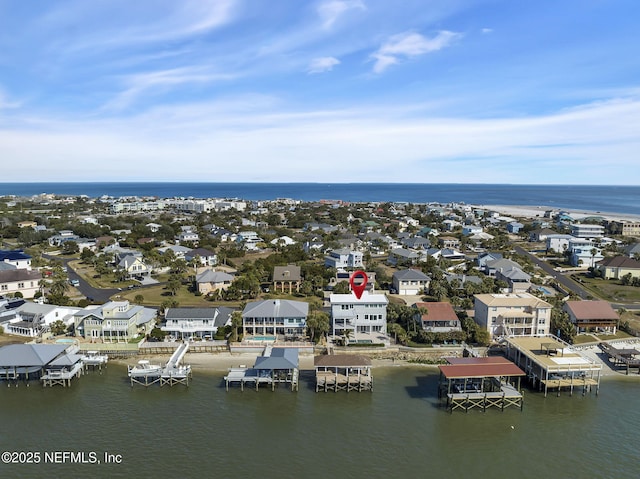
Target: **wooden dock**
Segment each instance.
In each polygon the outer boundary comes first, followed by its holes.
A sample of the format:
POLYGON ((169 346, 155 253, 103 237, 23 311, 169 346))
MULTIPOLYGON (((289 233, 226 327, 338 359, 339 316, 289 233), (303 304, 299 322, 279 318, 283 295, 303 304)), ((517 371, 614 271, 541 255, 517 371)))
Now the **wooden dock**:
POLYGON ((273 391, 278 384, 289 384, 292 391, 297 391, 299 386, 299 369, 298 348, 281 348, 266 346, 262 356, 256 359, 254 366, 250 368, 243 366, 236 368, 230 368, 224 379, 227 392, 230 385, 239 384, 243 392, 245 384, 251 384, 258 392, 260 385, 267 384, 273 391))
POLYGON ((70 387, 72 378, 78 378, 83 374, 84 370, 82 362, 78 362, 69 368, 55 369, 47 369, 45 373, 40 377, 43 383, 43 387, 52 387, 56 385, 61 385, 64 387, 70 387))
POLYGON ((358 355, 342 354, 337 355, 323 355, 314 357, 314 361, 316 380, 316 392, 322 391, 326 392, 331 391, 337 392, 343 390, 347 392, 354 391, 373 391, 373 379, 371 369, 371 360, 366 357, 358 355))
POLYGON ((174 351, 171 357, 165 366, 153 364, 146 360, 139 361, 137 365, 128 367, 128 375, 130 379, 132 387, 137 384, 147 387, 159 382, 161 387, 165 385, 173 386, 178 384, 182 384, 188 387, 191 376, 191 365, 181 365, 182 361, 189 347, 189 342, 179 343, 179 347, 174 351))
POLYGON ((526 376, 533 387, 545 392, 545 398, 550 390, 556 389, 558 397, 562 390, 568 390, 572 396, 575 388, 581 388, 583 395, 595 389, 596 396, 599 392, 601 365, 582 355, 567 343, 554 336, 545 336, 543 337, 513 337, 507 338, 507 357, 512 360, 526 372, 526 376))
POLYGON ((498 408, 503 411, 509 407, 517 407, 522 411, 524 398, 520 388, 520 378, 526 374, 513 363, 502 357, 486 357, 480 358, 470 357, 468 358, 446 358, 449 364, 439 366, 440 376, 438 391, 438 397, 446 399, 446 406, 450 413, 457 409, 461 409, 466 412, 475 408, 485 411, 491 407, 498 408), (515 387, 511 381, 517 380, 515 387))

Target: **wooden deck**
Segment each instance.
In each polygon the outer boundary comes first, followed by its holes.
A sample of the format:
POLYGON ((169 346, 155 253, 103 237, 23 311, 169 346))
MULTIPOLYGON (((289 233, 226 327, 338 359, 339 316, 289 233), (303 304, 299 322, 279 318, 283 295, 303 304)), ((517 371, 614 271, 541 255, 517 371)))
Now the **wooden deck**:
POLYGON ((44 387, 52 387, 56 385, 60 385, 64 387, 70 387, 72 378, 78 378, 82 375, 84 370, 82 362, 79 362, 69 369, 65 368, 61 369, 48 369, 41 377, 44 387))
POLYGON ((543 337, 512 337, 507 339, 507 357, 512 360, 526 372, 527 378, 533 387, 537 387, 546 396, 550 389, 556 389, 559 396, 562 390, 568 390, 571 396, 577 387, 581 387, 583 395, 595 388, 596 396, 599 392, 601 365, 583 356, 568 344, 553 336, 543 337))
POLYGON ((509 407, 518 407, 521 411, 523 407, 523 394, 519 392, 515 388, 508 385, 503 385, 500 391, 490 392, 474 392, 452 393, 447 394, 447 401, 446 406, 451 413, 457 409, 461 409, 467 412, 474 408, 480 409, 484 412, 487 408, 494 407, 503 410, 509 407))
POLYGON ((331 391, 337 392, 341 390, 349 391, 373 391, 373 377, 369 374, 360 374, 354 375, 342 374, 331 371, 316 371, 316 392, 323 390, 324 392, 331 391))

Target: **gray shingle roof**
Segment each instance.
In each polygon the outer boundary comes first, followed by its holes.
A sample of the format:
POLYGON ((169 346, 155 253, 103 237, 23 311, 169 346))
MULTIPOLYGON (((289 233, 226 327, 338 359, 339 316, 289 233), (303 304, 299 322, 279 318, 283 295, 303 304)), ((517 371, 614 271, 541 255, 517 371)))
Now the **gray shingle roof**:
POLYGON ((421 271, 416 270, 412 269, 405 269, 407 270, 402 270, 394 273, 393 276, 399 280, 417 280, 426 281, 430 279, 428 275, 427 275, 421 271))

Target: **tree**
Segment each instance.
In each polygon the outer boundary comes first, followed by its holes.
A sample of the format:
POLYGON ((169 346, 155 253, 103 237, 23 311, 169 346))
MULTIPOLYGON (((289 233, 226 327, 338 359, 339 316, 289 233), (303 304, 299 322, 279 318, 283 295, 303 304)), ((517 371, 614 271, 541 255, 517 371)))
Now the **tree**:
POLYGON ((134 298, 134 303, 140 305, 142 305, 144 301, 144 296, 141 294, 137 294, 134 298))
POLYGON ((233 311, 231 315, 231 324, 233 331, 232 341, 237 342, 238 340, 238 329, 242 327, 243 323, 243 320, 241 311, 233 311))
POLYGON ((62 254, 68 255, 73 254, 75 254, 79 252, 79 247, 76 241, 65 241, 62 246, 62 254))
POLYGON ((50 327, 51 331, 54 335, 60 335, 65 333, 67 329, 67 327, 65 323, 61 320, 57 320, 52 323, 50 327))
POLYGON ((329 315, 321 311, 312 311, 308 316, 306 325, 307 327, 307 332, 309 335, 312 342, 316 342, 316 335, 317 335, 318 342, 324 333, 325 335, 329 330, 330 326, 329 315))
POLYGON ((400 324, 396 323, 389 324, 387 329, 389 334, 394 336, 395 341, 402 344, 406 344, 408 337, 406 331, 400 324))
POLYGON ((170 292, 172 296, 175 296, 176 294, 179 290, 182 284, 182 279, 180 276, 176 275, 171 275, 167 283, 167 288, 170 292))

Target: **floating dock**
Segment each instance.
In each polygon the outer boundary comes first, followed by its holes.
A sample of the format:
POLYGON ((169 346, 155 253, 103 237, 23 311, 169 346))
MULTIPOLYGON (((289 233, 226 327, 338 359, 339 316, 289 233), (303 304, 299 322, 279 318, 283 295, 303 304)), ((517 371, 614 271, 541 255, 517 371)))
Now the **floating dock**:
POLYGON ((314 363, 316 378, 316 392, 323 390, 324 392, 331 391, 337 392, 343 390, 348 392, 353 391, 373 391, 373 380, 371 370, 371 360, 367 357, 358 355, 342 354, 337 355, 323 355, 314 357, 314 363))
POLYGON ((554 336, 545 336, 541 337, 511 337, 506 339, 507 349, 507 357, 524 370, 527 378, 534 388, 538 387, 539 391, 544 391, 545 398, 550 390, 557 390, 558 397, 563 389, 568 390, 571 396, 576 388, 581 388, 583 395, 595 388, 596 396, 599 392, 601 365, 582 355, 567 343, 554 336))

